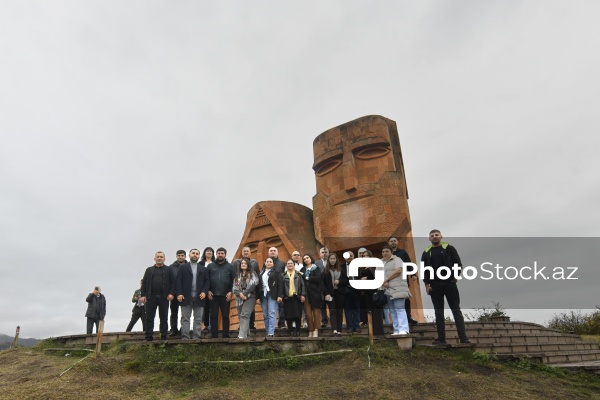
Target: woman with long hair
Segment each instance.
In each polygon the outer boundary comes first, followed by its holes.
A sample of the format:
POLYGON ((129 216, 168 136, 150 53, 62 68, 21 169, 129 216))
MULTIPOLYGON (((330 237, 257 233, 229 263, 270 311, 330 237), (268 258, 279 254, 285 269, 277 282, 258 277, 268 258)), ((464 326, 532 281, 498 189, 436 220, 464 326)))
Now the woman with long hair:
POLYGON ((346 268, 341 268, 339 260, 335 253, 329 254, 323 273, 325 296, 326 303, 329 309, 331 323, 333 331, 333 336, 337 337, 341 336, 343 314, 345 299, 348 288, 349 280, 346 272, 346 268))
POLYGON ((247 338, 249 329, 250 320, 250 316, 254 308, 256 301, 255 289, 258 284, 258 277, 250 266, 250 260, 246 258, 242 258, 239 266, 240 270, 233 283, 232 293, 236 296, 236 307, 238 312, 239 324, 239 331, 238 338, 247 338))
POLYGON ((278 303, 283 303, 285 318, 290 336, 295 337, 299 337, 303 307, 303 303, 305 302, 305 286, 302 277, 295 269, 295 262, 290 258, 286 263, 286 271, 283 275, 282 282, 282 296, 277 299, 278 303))
POLYGON ((405 299, 411 296, 406 280, 402 278, 403 263, 401 259, 393 255, 391 247, 387 245, 382 248, 382 260, 384 264, 384 280, 383 287, 388 298, 389 309, 392 315, 392 319, 394 332, 392 335, 405 335, 409 333, 409 328, 408 319, 405 308, 405 299))
MULTIPOLYGON (((215 261, 214 258, 215 252, 212 247, 206 247, 203 251, 201 258, 200 265, 206 267, 211 263, 215 261)), ((210 301, 207 295, 205 299, 205 304, 203 317, 204 331, 210 331, 210 301)))
POLYGON ((307 297, 307 301, 304 302, 304 309, 308 325, 309 335, 308 337, 318 337, 318 331, 321 321, 321 308, 323 304, 323 296, 324 288, 321 270, 316 265, 312 256, 305 254, 303 257, 303 267, 301 271, 305 280, 307 297))
POLYGON ((266 333, 267 337, 274 337, 274 333, 276 325, 276 318, 278 307, 277 298, 281 296, 281 276, 274 268, 274 264, 273 259, 269 257, 265 261, 265 266, 260 275, 259 279, 260 289, 259 293, 260 299, 256 301, 262 308, 266 333))

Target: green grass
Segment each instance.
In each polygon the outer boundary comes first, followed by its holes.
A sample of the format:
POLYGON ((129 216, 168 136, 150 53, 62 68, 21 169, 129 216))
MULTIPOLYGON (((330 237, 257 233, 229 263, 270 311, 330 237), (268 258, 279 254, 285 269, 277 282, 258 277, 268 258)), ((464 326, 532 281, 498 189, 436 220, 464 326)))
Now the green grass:
POLYGON ((600 398, 600 377, 591 373, 579 372, 575 373, 532 362, 526 359, 504 362, 498 361, 495 356, 466 349, 454 350, 441 350, 419 347, 411 351, 401 351, 393 341, 382 341, 370 346, 367 338, 349 337, 341 341, 321 341, 313 352, 351 349, 351 352, 342 352, 306 357, 296 357, 303 352, 298 348, 285 352, 274 343, 270 347, 240 346, 232 347, 225 344, 180 345, 170 346, 158 344, 147 345, 118 342, 103 346, 103 354, 91 356, 78 363, 83 357, 69 349, 62 351, 46 351, 59 346, 55 343, 44 343, 35 348, 0 352, 0 399, 28 399, 49 398, 79 399, 90 393, 103 400, 126 398, 161 399, 214 399, 258 398, 295 399, 299 398, 394 399, 405 397, 420 399, 438 398, 537 399, 558 398, 579 399, 600 398), (259 362, 238 364, 221 361, 264 360, 259 362), (281 391, 282 379, 295 390, 281 391))

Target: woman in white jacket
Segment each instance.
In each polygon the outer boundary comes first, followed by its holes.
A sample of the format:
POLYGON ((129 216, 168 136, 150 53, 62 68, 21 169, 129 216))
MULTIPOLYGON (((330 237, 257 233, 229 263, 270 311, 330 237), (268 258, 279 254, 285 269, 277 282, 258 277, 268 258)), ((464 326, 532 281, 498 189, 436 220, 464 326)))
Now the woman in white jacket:
POLYGON ((383 288, 388 299, 388 303, 392 318, 394 333, 391 335, 405 335, 409 333, 409 327, 408 320, 405 308, 405 299, 411 296, 406 280, 402 278, 403 264, 401 259, 393 255, 391 247, 386 245, 382 250, 382 260, 384 264, 384 279, 383 288))

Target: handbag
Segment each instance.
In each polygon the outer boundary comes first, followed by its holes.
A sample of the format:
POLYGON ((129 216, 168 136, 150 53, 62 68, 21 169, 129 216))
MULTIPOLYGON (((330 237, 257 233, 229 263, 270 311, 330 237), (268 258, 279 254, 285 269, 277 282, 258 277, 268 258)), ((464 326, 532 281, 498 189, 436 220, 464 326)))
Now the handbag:
POLYGON ((387 304, 387 297, 385 294, 384 290, 378 289, 373 294, 373 305, 376 307, 381 308, 387 304))

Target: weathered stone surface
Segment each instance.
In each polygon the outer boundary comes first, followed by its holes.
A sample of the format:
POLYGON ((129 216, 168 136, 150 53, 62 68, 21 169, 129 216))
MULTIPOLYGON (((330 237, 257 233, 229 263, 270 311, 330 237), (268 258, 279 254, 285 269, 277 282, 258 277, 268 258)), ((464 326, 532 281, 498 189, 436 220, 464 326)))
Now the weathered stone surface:
MULTIPOLYGON (((317 192, 313 199, 313 210, 316 239, 332 251, 340 254, 347 250, 355 251, 360 247, 365 247, 373 252, 374 256, 381 257, 381 249, 391 235, 398 237, 400 247, 406 249, 412 260, 416 261, 408 203, 408 194, 399 137, 395 122, 382 116, 371 115, 354 120, 328 130, 319 135, 313 142, 314 161, 313 168, 315 174, 317 192)), ((411 284, 413 316, 422 321, 422 302, 419 284, 411 284)))
MULTIPOLYGON (((300 204, 282 201, 264 201, 255 204, 248 212, 245 231, 239 246, 235 254, 235 258, 239 258, 243 247, 248 246, 251 251, 251 257, 257 260, 261 268, 268 255, 269 248, 274 247, 278 248, 279 258, 285 261, 290 258, 293 251, 297 249, 301 253, 317 254, 317 243, 314 236, 314 232, 312 210, 300 204)), ((230 321, 232 329, 237 329, 239 321, 235 302, 231 302, 230 321)), ((264 327, 262 310, 258 304, 255 308, 256 321, 255 325, 260 328, 264 327)))

